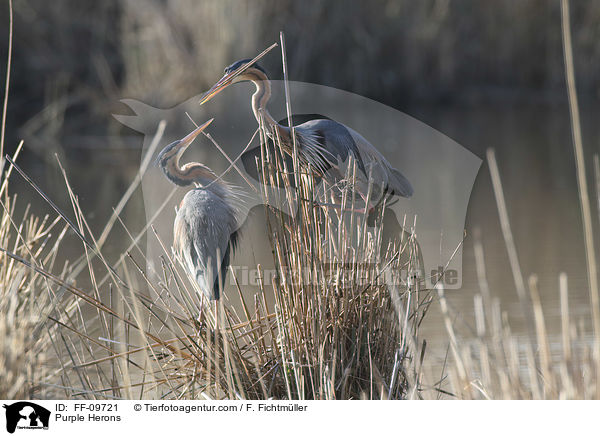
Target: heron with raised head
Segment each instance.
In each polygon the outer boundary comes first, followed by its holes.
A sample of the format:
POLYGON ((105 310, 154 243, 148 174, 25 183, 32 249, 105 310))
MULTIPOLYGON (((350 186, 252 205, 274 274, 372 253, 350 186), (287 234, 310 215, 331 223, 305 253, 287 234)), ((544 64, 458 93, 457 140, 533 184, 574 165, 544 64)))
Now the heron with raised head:
POLYGON ((190 162, 180 166, 180 159, 186 150, 194 140, 213 120, 211 119, 197 128, 182 139, 168 145, 158 154, 157 163, 167 178, 176 185, 185 187, 195 185, 195 188, 186 193, 177 211, 174 223, 173 248, 176 254, 202 291, 211 300, 219 300, 232 255, 238 240, 238 221, 239 211, 237 207, 239 203, 235 188, 218 178, 210 168, 198 162, 190 162))
MULTIPOLYGON (((375 205, 388 196, 410 197, 413 193, 413 189, 408 179, 392 166, 384 156, 369 142, 359 134, 343 124, 330 119, 312 119, 293 128, 300 162, 310 167, 317 176, 333 176, 335 182, 344 180, 350 156, 356 164, 358 168, 355 189, 366 201, 370 183, 372 187, 370 198, 375 205)), ((275 121, 266 107, 271 95, 271 83, 264 69, 255 63, 250 65, 252 59, 246 59, 235 62, 225 69, 223 77, 200 99, 201 105, 232 84, 245 81, 251 81, 256 88, 251 101, 253 113, 259 125, 264 125, 271 139, 278 138, 285 153, 291 156, 293 151, 292 129, 275 121)))

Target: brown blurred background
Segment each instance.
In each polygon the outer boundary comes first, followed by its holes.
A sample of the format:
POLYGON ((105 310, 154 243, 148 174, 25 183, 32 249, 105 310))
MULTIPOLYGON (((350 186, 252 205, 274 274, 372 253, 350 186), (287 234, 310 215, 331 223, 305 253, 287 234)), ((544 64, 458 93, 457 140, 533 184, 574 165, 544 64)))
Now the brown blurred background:
MULTIPOLYGON (((31 122, 43 110, 63 115, 61 125, 43 133, 69 147, 68 136, 101 133, 117 128, 109 115, 120 97, 136 98, 151 104, 173 105, 209 87, 231 61, 248 57, 277 40, 280 29, 286 33, 291 79, 322 84, 364 95, 400 110, 410 110, 415 104, 474 105, 480 104, 564 102, 565 97, 558 1, 538 0, 480 2, 475 0, 429 0, 417 2, 403 0, 347 1, 246 1, 134 0, 102 2, 59 0, 50 3, 39 0, 14 0, 15 27, 11 97, 9 108, 9 142, 38 133, 45 127, 43 121, 31 122)), ((600 87, 600 2, 575 1, 572 5, 573 36, 578 85, 581 97, 597 101, 600 87)), ((262 62, 274 78, 281 77, 279 56, 269 56, 262 62)), ((7 30, 8 7, 5 3, 0 11, 3 28, 7 30)), ((8 35, 0 39, 0 55, 5 59, 8 35)))

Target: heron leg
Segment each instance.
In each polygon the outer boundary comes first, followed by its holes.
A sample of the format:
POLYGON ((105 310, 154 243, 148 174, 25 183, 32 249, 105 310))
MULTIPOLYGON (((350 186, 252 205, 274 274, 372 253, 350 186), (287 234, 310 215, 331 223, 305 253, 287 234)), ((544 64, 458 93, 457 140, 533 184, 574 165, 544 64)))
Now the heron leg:
POLYGON ((198 314, 197 319, 196 319, 200 326, 204 325, 203 324, 204 305, 204 300, 201 296, 200 298, 199 305, 199 310, 198 314))

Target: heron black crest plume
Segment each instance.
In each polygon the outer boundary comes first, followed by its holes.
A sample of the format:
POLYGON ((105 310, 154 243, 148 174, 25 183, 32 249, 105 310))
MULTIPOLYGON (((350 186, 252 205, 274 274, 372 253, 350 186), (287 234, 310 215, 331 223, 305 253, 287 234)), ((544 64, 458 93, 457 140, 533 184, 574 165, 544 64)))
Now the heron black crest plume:
MULTIPOLYGON (((240 60, 233 63, 224 69, 224 74, 229 74, 234 72, 244 65, 245 65, 251 62, 252 61, 251 57, 246 59, 240 60)), ((250 67, 257 69, 262 72, 266 75, 267 74, 265 70, 256 62, 250 67)))

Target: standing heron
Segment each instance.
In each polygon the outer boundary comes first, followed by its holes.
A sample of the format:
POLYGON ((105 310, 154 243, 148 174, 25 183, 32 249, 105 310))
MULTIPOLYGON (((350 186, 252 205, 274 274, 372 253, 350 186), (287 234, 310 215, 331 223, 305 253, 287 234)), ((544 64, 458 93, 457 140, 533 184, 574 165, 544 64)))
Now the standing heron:
MULTIPOLYGON (((340 123, 330 119, 313 119, 294 127, 296 143, 301 163, 307 165, 319 176, 333 176, 334 182, 344 180, 347 168, 342 165, 348 163, 350 156, 356 163, 358 171, 355 189, 366 202, 370 182, 372 185, 371 198, 377 203, 387 196, 411 197, 413 189, 409 181, 396 169, 385 158, 373 145, 356 132, 340 123)), ((264 69, 255 63, 249 67, 250 58, 235 62, 225 69, 223 77, 201 98, 201 105, 232 84, 244 81, 254 82, 256 90, 252 96, 252 110, 259 125, 265 125, 271 139, 278 138, 284 151, 291 156, 293 151, 292 129, 275 121, 266 107, 271 95, 271 83, 264 69)))
POLYGON ((191 143, 213 120, 211 119, 183 138, 168 145, 158 154, 157 163, 170 181, 179 186, 189 186, 195 183, 196 187, 185 195, 177 211, 174 223, 174 234, 173 247, 176 254, 207 297, 211 300, 219 300, 221 292, 221 286, 225 281, 227 270, 238 240, 238 211, 235 205, 238 200, 234 188, 218 178, 211 169, 198 162, 190 162, 180 166, 179 160, 191 143))

